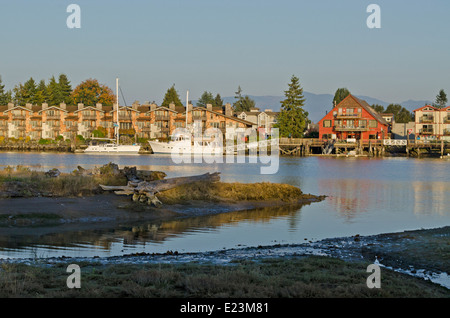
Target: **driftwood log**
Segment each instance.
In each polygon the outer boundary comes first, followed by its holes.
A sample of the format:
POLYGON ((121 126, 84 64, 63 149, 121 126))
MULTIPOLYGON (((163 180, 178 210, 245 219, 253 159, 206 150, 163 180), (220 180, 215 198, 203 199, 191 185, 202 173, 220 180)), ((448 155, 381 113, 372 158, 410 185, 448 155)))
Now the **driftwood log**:
POLYGON ((106 191, 114 191, 115 194, 120 195, 132 195, 132 201, 146 203, 155 206, 163 205, 156 196, 156 193, 174 188, 178 186, 198 182, 216 182, 220 181, 220 172, 208 173, 202 175, 183 177, 178 177, 160 180, 150 181, 144 181, 137 179, 134 173, 127 174, 128 182, 127 186, 112 186, 100 185, 101 188, 106 191))

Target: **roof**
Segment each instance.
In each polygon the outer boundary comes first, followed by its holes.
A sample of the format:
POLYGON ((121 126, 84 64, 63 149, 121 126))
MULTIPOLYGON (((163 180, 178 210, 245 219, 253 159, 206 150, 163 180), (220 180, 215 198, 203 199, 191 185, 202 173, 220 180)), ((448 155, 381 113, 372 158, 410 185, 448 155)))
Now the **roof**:
POLYGON ((361 106, 373 116, 376 120, 382 124, 387 125, 389 125, 389 123, 374 109, 364 100, 358 98, 350 94, 349 96, 356 100, 361 106))
POLYGON ((427 105, 423 106, 417 109, 413 110, 413 112, 415 112, 421 110, 425 108, 432 108, 434 110, 439 111, 440 109, 436 107, 430 105, 427 105))
POLYGON ((203 110, 208 111, 217 115, 222 116, 226 118, 234 120, 250 126, 256 125, 255 124, 249 121, 241 119, 237 117, 225 115, 226 114, 221 113, 211 110, 209 110, 203 107, 195 107, 191 110, 203 110))

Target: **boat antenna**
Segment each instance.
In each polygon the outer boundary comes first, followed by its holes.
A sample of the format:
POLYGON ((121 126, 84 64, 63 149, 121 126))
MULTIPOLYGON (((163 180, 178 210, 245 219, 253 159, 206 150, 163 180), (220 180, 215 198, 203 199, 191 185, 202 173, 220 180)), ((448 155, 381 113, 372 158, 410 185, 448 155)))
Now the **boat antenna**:
POLYGON ((116 95, 117 113, 117 120, 116 124, 117 124, 116 130, 117 128, 116 137, 116 144, 119 145, 119 88, 118 90, 119 84, 119 80, 120 79, 116 78, 116 95))
POLYGON ((186 98, 186 120, 185 118, 186 122, 186 131, 188 128, 188 116, 189 100, 189 91, 187 91, 186 98))

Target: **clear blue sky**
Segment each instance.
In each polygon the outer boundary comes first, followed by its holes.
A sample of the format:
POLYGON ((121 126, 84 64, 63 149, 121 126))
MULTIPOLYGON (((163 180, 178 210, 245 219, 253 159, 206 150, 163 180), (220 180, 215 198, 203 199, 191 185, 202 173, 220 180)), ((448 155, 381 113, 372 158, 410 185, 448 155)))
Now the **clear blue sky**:
POLYGON ((384 1, 334 0, 303 1, 299 0, 163 0, 154 1, 134 0, 127 1, 108 0, 0 0, 0 74, 7 89, 32 77, 37 81, 65 72, 74 87, 87 78, 95 78, 114 89, 115 78, 119 77, 127 103, 137 100, 161 101, 167 88, 174 84, 184 102, 186 90, 190 90, 191 98, 196 100, 205 90, 232 97, 240 84, 245 95, 283 95, 292 74, 298 76, 305 91, 333 94, 338 87, 348 87, 353 94, 370 96, 390 102, 399 102, 409 99, 424 99, 433 100, 442 87, 450 96, 450 0, 417 1, 395 0, 384 1), (81 29, 68 29, 66 8, 71 2, 81 6, 81 29), (368 29, 366 8, 371 2, 381 6, 381 29, 368 29))

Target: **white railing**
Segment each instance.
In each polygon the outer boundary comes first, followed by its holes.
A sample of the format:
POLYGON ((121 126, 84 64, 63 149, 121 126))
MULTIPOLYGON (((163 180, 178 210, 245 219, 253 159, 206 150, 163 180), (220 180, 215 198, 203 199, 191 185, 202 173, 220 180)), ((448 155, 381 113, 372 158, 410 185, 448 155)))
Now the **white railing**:
POLYGON ((406 146, 407 144, 407 140, 402 140, 388 139, 384 139, 383 142, 384 145, 389 146, 406 146))

